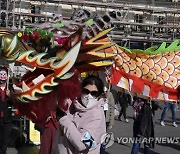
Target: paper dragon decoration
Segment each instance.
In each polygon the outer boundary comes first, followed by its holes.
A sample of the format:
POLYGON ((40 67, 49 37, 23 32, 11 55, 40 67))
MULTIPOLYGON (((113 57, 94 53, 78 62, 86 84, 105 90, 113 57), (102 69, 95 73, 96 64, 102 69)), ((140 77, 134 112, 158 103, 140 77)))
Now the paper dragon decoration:
POLYGON ((178 40, 176 40, 167 47, 165 42, 160 45, 160 47, 154 46, 149 48, 145 50, 130 50, 126 48, 120 47, 118 49, 118 54, 115 58, 115 64, 112 71, 112 76, 111 80, 112 84, 113 84, 126 89, 129 91, 133 91, 152 98, 159 100, 164 100, 164 99, 172 101, 177 99, 177 89, 180 84, 180 45, 178 40))
POLYGON ((77 72, 80 72, 94 70, 100 70, 104 67, 112 66, 111 83, 127 90, 137 92, 155 98, 161 99, 162 92, 166 91, 167 95, 167 99, 177 100, 177 92, 176 88, 179 86, 180 68, 180 48, 179 41, 177 40, 167 47, 164 42, 160 47, 152 47, 145 50, 132 50, 121 47, 111 41, 107 34, 111 29, 109 27, 110 21, 118 18, 117 14, 109 13, 102 17, 97 17, 91 18, 91 14, 86 11, 82 11, 83 15, 81 17, 87 16, 84 18, 73 16, 74 22, 70 23, 63 23, 58 21, 41 25, 40 28, 32 29, 27 29, 22 33, 22 37, 20 38, 12 32, 0 29, 0 45, 1 61, 10 62, 17 62, 28 67, 32 71, 25 74, 20 81, 21 82, 14 80, 15 95, 15 103, 20 112, 35 122, 44 124, 51 111, 55 110, 57 106, 66 110, 68 108, 67 104, 64 104, 64 100, 68 98, 74 99, 80 95, 80 91, 79 80, 77 72))

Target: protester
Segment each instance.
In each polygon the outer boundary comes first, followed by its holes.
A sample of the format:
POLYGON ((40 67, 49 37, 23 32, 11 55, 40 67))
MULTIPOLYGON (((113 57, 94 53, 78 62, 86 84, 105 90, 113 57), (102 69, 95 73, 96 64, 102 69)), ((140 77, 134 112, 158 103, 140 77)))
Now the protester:
POLYGON ((74 102, 75 111, 72 115, 68 112, 66 112, 64 116, 59 120, 60 125, 60 129, 57 130, 61 129, 63 133, 62 137, 61 135, 61 131, 58 132, 59 134, 57 141, 58 146, 57 151, 56 153, 65 154, 99 154, 100 152, 101 140, 101 136, 106 132, 105 119, 103 108, 104 100, 104 98, 102 98, 103 93, 103 84, 102 80, 95 76, 91 75, 86 78, 82 81, 82 96, 74 102))
POLYGON ((10 97, 10 92, 8 82, 8 69, 4 66, 0 66, 0 154, 6 154, 8 142, 11 129, 11 125, 12 119, 11 115, 12 115, 11 111, 12 107, 12 103, 10 97))
POLYGON ((133 99, 134 101, 133 106, 135 111, 134 116, 133 134, 133 135, 135 139, 132 149, 131 154, 138 154, 140 147, 141 142, 144 138, 144 154, 149 154, 151 153, 151 149, 150 148, 154 147, 154 142, 152 142, 152 138, 154 138, 154 129, 152 117, 152 112, 150 103, 147 102, 147 100, 141 98, 135 97, 133 99))

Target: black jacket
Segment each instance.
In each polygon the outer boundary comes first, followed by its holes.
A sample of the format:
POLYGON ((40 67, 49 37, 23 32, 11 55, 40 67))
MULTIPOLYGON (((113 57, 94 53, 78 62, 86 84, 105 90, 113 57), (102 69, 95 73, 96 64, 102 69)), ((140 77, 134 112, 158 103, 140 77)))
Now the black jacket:
POLYGON ((126 93, 118 92, 119 102, 121 106, 124 106, 128 107, 128 104, 131 104, 131 99, 130 95, 126 93))
POLYGON ((1 117, 0 116, 1 121, 5 122, 3 123, 8 123, 12 121, 12 102, 8 96, 7 95, 3 101, 1 97, 0 98, 0 114, 3 110, 3 115, 5 116, 1 117))
MULTIPOLYGON (((147 139, 151 137, 154 138, 154 126, 152 116, 152 110, 149 103, 145 103, 142 108, 141 111, 141 113, 134 122, 134 129, 133 127, 134 133, 134 137, 143 137, 147 138, 147 139)), ((153 142, 149 144, 151 144, 151 147, 154 147, 154 143, 153 142)))
POLYGON ((117 104, 119 100, 118 95, 118 91, 114 89, 110 88, 112 89, 110 90, 114 98, 115 104, 117 104))

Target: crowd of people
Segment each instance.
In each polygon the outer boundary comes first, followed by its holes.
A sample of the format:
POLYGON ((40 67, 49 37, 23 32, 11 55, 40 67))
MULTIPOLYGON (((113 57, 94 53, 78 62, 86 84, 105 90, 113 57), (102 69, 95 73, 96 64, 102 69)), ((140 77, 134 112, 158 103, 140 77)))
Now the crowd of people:
MULTIPOLYGON (((107 132, 111 131, 114 126, 116 104, 120 105, 119 114, 117 120, 126 122, 127 123, 129 122, 128 117, 126 111, 127 107, 131 105, 134 109, 134 113, 133 120, 134 118, 133 130, 133 134, 134 138, 137 138, 137 142, 134 143, 132 149, 132 154, 138 154, 140 147, 140 143, 138 139, 142 137, 151 138, 149 137, 154 137, 154 131, 153 116, 155 115, 155 111, 160 107, 157 102, 141 98, 136 95, 133 98, 128 92, 124 91, 119 91, 115 90, 108 84, 105 86, 103 82, 98 76, 91 75, 82 80, 81 86, 81 97, 73 100, 68 99, 66 100, 70 107, 67 111, 62 110, 58 108, 56 115, 58 124, 57 127, 57 131, 53 135, 54 141, 52 141, 50 151, 47 152, 41 148, 44 148, 41 145, 40 154, 50 154, 98 154, 105 154, 105 149, 101 140, 102 135, 107 132)), ((0 154, 6 154, 8 139, 11 129, 11 109, 12 105, 11 96, 11 91, 8 85, 8 69, 2 65, 0 68, 0 138, 0 154)), ((177 105, 170 102, 166 102, 164 108, 162 112, 160 123, 163 126, 165 126, 164 120, 168 110, 171 109, 172 113, 172 123, 174 127, 178 127, 176 123, 176 115, 177 105)), ((144 153, 147 154, 151 153, 151 149, 154 145, 154 143, 149 143, 144 145, 144 153)), ((41 131, 41 136, 43 136, 44 131, 45 130, 41 131)), ((41 143, 44 143, 42 138, 41 143)))

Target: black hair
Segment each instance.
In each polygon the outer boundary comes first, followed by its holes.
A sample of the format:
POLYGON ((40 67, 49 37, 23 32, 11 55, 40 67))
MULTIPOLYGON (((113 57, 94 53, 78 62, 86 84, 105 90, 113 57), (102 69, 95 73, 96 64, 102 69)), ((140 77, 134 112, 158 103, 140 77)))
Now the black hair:
POLYGON ((104 93, 104 88, 103 90, 104 86, 103 81, 98 77, 93 75, 89 75, 89 76, 85 78, 82 82, 82 88, 86 87, 88 85, 95 85, 97 88, 100 95, 104 93))
POLYGON ((4 65, 0 65, 0 70, 5 70, 8 74, 8 70, 4 65))

